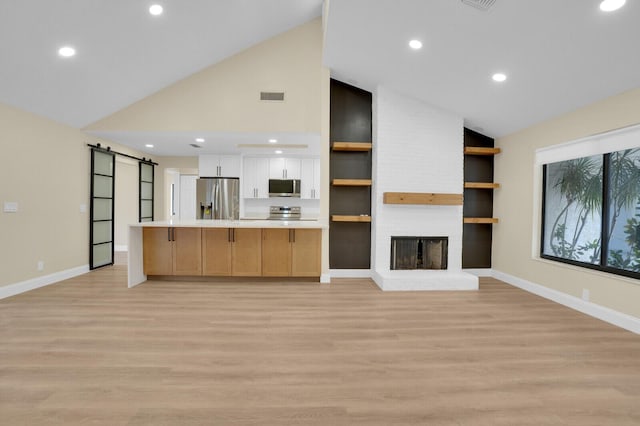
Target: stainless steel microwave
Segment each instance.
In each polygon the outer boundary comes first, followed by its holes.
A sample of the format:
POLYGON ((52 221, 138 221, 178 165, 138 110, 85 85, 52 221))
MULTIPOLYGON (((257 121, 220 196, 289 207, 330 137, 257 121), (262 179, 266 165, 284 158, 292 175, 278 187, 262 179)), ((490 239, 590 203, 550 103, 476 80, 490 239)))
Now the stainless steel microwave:
POLYGON ((300 179, 269 179, 269 197, 300 197, 300 179))

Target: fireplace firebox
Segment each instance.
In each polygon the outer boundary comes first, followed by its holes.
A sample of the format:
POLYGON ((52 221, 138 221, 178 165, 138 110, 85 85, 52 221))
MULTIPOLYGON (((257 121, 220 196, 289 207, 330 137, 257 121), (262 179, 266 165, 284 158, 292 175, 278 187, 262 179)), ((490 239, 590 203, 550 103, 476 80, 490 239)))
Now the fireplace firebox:
POLYGON ((390 270, 423 270, 428 269, 443 270, 447 269, 448 241, 448 237, 411 237, 401 236, 395 237, 391 236, 391 247, 390 270))

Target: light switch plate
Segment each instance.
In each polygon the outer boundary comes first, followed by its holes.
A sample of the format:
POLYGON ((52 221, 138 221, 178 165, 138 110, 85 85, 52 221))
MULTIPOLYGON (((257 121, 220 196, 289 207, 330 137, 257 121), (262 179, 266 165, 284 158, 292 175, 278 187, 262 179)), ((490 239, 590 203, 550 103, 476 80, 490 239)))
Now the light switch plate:
POLYGON ((87 211, 87 205, 85 204, 81 204, 80 207, 80 213, 86 213, 87 211))
POLYGON ((18 203, 16 202, 4 202, 4 207, 3 211, 7 213, 14 213, 18 211, 18 203))

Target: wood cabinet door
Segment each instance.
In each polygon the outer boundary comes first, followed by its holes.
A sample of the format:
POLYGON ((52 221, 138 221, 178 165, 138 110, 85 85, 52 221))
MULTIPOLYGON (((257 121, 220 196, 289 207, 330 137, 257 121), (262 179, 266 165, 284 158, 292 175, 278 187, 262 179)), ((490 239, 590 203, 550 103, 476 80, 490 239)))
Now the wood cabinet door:
POLYGON ((143 270, 145 275, 173 275, 172 249, 173 245, 171 239, 171 232, 170 228, 164 227, 143 227, 143 270))
POLYGON ((308 199, 320 199, 320 159, 306 158, 301 160, 301 198, 308 199))
POLYGON ((232 231, 232 276, 260 276, 262 271, 261 228, 234 228, 232 231))
POLYGON ((269 158, 258 158, 255 164, 255 181, 257 199, 258 198, 266 199, 269 198, 268 184, 269 178, 269 158))
POLYGON ((285 179, 285 158, 269 158, 269 179, 285 179))
POLYGON ((230 276, 232 272, 231 265, 231 230, 227 228, 204 228, 202 231, 202 247, 203 269, 203 275, 210 276, 230 276))
POLYGON ((286 179, 301 179, 301 160, 297 158, 286 158, 285 161, 285 173, 286 179))
POLYGON ((219 156, 220 175, 218 176, 225 177, 240 177, 241 163, 240 156, 234 155, 230 155, 226 156, 219 156))
POLYGON ((291 270, 291 235, 294 230, 286 229, 280 229, 264 228, 262 231, 262 275, 280 277, 290 276, 291 270))
POLYGON ((202 271, 201 228, 181 228, 177 227, 173 229, 173 269, 174 275, 202 275, 202 271))
POLYGON ((319 277, 321 274, 321 230, 317 229, 295 229, 292 240, 291 263, 291 276, 304 277, 319 277))
POLYGON ((198 160, 199 168, 199 177, 215 177, 219 176, 219 157, 216 155, 200 155, 198 160))

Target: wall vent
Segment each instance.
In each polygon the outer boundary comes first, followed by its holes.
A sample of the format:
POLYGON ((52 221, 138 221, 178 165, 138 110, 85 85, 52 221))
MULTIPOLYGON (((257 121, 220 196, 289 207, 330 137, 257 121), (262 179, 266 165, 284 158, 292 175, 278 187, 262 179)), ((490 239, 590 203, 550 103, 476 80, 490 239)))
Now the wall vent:
POLYGON ((263 101, 284 101, 284 97, 285 93, 283 92, 260 92, 260 100, 263 101))
POLYGON ((198 148, 198 149, 202 148, 202 146, 194 143, 191 143, 190 146, 192 146, 194 148, 198 148))
POLYGON ((487 11, 494 5, 495 1, 496 0, 461 0, 462 2, 463 3, 476 8, 483 11, 487 11))

